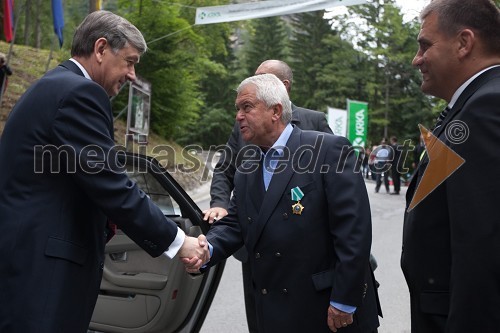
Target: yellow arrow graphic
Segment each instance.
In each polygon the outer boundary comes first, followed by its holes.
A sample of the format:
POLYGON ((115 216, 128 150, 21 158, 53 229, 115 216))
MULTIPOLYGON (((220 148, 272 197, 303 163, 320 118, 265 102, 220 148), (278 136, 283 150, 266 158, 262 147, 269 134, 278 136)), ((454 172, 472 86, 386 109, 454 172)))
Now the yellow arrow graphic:
POLYGON ((440 140, 427 129, 423 126, 419 124, 419 128, 422 135, 428 156, 429 161, 419 184, 418 184, 412 199, 408 208, 408 212, 414 208, 434 190, 457 170, 461 165, 465 163, 465 160, 449 147, 440 140))

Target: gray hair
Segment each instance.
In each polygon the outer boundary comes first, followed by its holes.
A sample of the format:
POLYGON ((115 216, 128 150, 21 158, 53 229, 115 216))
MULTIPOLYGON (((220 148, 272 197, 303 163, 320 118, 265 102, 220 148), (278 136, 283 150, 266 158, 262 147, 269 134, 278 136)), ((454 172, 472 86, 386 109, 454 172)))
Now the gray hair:
POLYGON ((147 50, 147 45, 141 32, 132 24, 126 19, 108 11, 99 10, 93 12, 87 16, 77 28, 74 35, 71 51, 72 56, 88 57, 93 53, 95 42, 100 38, 105 38, 115 54, 119 50, 129 45, 136 49, 142 54, 147 50))
POLYGON ((493 54, 500 54, 500 9, 490 0, 432 0, 422 11, 419 18, 423 20, 432 13, 436 14, 438 18, 438 29, 448 36, 453 36, 463 29, 472 29, 484 42, 484 46, 487 51, 493 54))
POLYGON ((250 84, 254 85, 256 88, 256 98, 261 101, 264 102, 267 107, 271 107, 278 104, 282 105, 283 111, 282 110, 281 120, 283 124, 287 124, 291 122, 292 115, 291 104, 288 94, 285 87, 278 77, 273 74, 263 74, 249 77, 241 82, 237 89, 238 95, 244 87, 250 84))

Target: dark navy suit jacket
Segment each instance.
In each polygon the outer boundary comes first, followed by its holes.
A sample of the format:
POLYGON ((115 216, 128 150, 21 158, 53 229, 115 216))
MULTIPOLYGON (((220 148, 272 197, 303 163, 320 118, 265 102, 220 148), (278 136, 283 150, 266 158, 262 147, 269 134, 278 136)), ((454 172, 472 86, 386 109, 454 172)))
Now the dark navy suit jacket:
POLYGON ((354 152, 349 150, 350 144, 346 138, 313 131, 303 131, 295 127, 286 145, 285 156, 278 164, 267 191, 264 190, 259 154, 241 165, 235 176, 234 194, 226 217, 214 223, 206 237, 213 246, 213 256, 208 264, 212 265, 229 256, 243 245, 248 251, 258 318, 259 332, 329 332, 327 324, 327 311, 330 300, 358 307, 353 325, 340 329, 344 332, 373 332, 378 326, 378 311, 376 291, 369 263, 371 240, 371 215, 366 188, 361 174, 355 171, 356 158, 354 152), (292 214, 292 205, 297 202, 292 199, 291 190, 298 186, 304 194, 301 203, 304 209, 301 215, 292 214))
POLYGON ((33 84, 20 99, 10 114, 0 141, 0 332, 86 332, 97 299, 103 268, 108 218, 120 227, 123 231, 152 256, 158 256, 166 250, 176 236, 177 228, 119 168, 111 162, 113 155, 113 121, 109 98, 101 86, 85 77, 78 67, 71 61, 66 61, 33 84))
MULTIPOLYGON (((500 66, 489 70, 474 79, 459 97, 441 126, 433 133, 466 162, 456 170, 444 159, 446 155, 438 155, 436 161, 442 170, 450 165, 449 176, 412 210, 406 213, 403 231, 403 247, 401 263, 410 291, 412 320, 412 332, 496 332, 500 326, 500 317, 497 310, 500 306, 500 221, 496 211, 500 198, 500 178, 497 173, 500 162, 500 66)), ((419 184, 428 168, 429 160, 427 155, 419 165, 407 191, 407 208, 410 203, 419 184)))

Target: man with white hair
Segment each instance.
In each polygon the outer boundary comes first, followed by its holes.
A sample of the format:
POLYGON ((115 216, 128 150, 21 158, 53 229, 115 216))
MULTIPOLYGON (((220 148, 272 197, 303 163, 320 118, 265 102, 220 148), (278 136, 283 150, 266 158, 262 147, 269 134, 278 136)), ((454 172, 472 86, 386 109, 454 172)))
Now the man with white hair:
MULTIPOLYGON (((212 252, 208 267, 230 256, 243 245, 248 252, 252 275, 252 284, 256 303, 258 332, 316 332, 375 332, 378 326, 378 298, 369 261, 371 242, 371 218, 368 197, 362 175, 355 171, 356 157, 347 139, 329 134, 312 131, 303 131, 291 124, 291 105, 285 86, 274 74, 262 74, 245 79, 238 87, 236 100, 237 120, 243 140, 252 144, 252 154, 237 170, 234 181, 235 187, 227 215, 214 223, 206 237, 212 252)), ((185 258, 187 272, 195 272, 202 266, 185 258)))

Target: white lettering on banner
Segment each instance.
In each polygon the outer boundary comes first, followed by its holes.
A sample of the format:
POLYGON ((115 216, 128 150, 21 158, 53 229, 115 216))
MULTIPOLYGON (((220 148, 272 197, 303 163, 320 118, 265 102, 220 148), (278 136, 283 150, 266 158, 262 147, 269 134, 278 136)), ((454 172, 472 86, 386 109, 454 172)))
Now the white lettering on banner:
POLYGON ((355 147, 365 147, 365 143, 361 137, 358 137, 354 139, 352 145, 355 147))
POLYGON ((365 134, 365 111, 363 108, 356 113, 356 122, 355 126, 356 132, 356 136, 364 136, 365 134))
POLYGON ((217 23, 228 22, 251 19, 292 14, 297 13, 322 10, 339 6, 346 6, 366 4, 368 0, 270 0, 247 3, 218 6, 202 7, 197 8, 195 20, 196 25, 217 23))
POLYGON ((343 119, 339 117, 335 119, 335 123, 333 132, 336 133, 342 133, 344 132, 345 124, 343 119))

